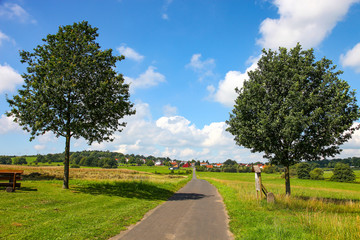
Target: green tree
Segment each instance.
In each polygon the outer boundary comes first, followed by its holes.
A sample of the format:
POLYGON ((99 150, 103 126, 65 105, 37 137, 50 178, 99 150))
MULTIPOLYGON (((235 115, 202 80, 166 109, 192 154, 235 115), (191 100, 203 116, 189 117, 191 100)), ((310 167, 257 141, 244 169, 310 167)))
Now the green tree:
POLYGON ((16 165, 28 164, 27 163, 26 158, 24 157, 15 157, 13 160, 13 164, 16 165))
POLYGON ((12 163, 11 157, 7 156, 0 156, 0 164, 9 165, 13 164, 12 163))
POLYGON ((223 164, 224 166, 228 166, 237 165, 237 162, 235 160, 227 159, 223 164))
POLYGON ((285 48, 279 48, 279 51, 263 50, 263 54, 258 63, 258 68, 248 73, 249 77, 241 89, 236 89, 238 96, 233 110, 227 123, 229 126, 227 130, 233 135, 237 144, 249 148, 254 152, 263 152, 265 157, 273 164, 285 166, 285 178, 286 194, 290 194, 290 179, 289 166, 304 160, 309 161, 319 160, 324 157, 333 156, 341 151, 339 146, 351 138, 352 133, 360 127, 352 127, 353 122, 360 117, 359 108, 356 103, 355 91, 351 91, 347 82, 338 77, 343 71, 335 71, 336 66, 333 66, 331 61, 325 58, 316 62, 313 50, 302 50, 299 44, 289 51, 285 48))
POLYGON ((317 180, 322 180, 324 179, 323 174, 324 176, 324 171, 320 168, 316 168, 311 171, 310 172, 310 179, 317 180))
POLYGON ((99 160, 99 164, 102 165, 99 167, 106 168, 116 168, 118 167, 118 163, 115 159, 111 158, 103 158, 103 160, 102 158, 100 162, 99 160))
POLYGON ((297 175, 299 179, 310 179, 310 175, 311 167, 309 163, 303 162, 301 163, 299 163, 296 168, 297 172, 297 175))
POLYGON ((345 164, 340 162, 336 164, 334 169, 333 171, 333 175, 330 179, 331 181, 344 182, 351 182, 355 181, 356 177, 355 173, 354 172, 350 167, 348 164, 345 164))
POLYGON ((129 86, 125 84, 123 76, 115 72, 116 63, 125 58, 121 56, 113 56, 112 49, 102 50, 96 40, 98 36, 97 29, 90 26, 87 22, 83 21, 72 25, 60 26, 58 31, 55 35, 50 34, 43 40, 44 44, 36 47, 32 53, 25 51, 20 51, 21 63, 28 63, 27 72, 22 75, 25 82, 22 89, 11 99, 6 99, 12 108, 10 112, 7 112, 7 116, 13 116, 15 121, 31 134, 30 140, 49 131, 53 132, 57 137, 61 136, 66 138, 65 151, 63 188, 67 189, 69 185, 69 165, 70 141, 72 137, 77 139, 83 137, 90 144, 94 142, 111 141, 111 135, 127 124, 120 121, 124 116, 134 114, 133 105, 129 100, 129 86))
POLYGON ((45 163, 46 162, 46 158, 42 155, 37 155, 36 162, 37 162, 40 163, 38 162, 45 163))
POLYGON ((146 165, 149 166, 154 166, 154 164, 153 160, 148 159, 147 161, 146 159, 146 165))

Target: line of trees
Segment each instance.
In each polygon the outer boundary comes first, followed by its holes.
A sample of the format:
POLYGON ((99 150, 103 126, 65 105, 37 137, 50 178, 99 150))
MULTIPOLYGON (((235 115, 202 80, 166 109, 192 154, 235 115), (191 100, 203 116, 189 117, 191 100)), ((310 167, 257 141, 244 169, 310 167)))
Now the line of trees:
MULTIPOLYGON (((148 156, 129 154, 124 154, 115 152, 105 151, 82 151, 80 152, 70 152, 70 165, 75 166, 103 167, 108 168, 114 168, 118 166, 118 164, 123 164, 140 165, 145 164, 149 166, 153 166, 155 162, 160 161, 165 165, 170 165, 170 161, 174 161, 167 157, 162 157, 148 156)), ((36 155, 36 160, 35 158, 34 164, 45 163, 63 163, 65 157, 65 153, 55 153, 57 154, 36 155)), ((21 156, 17 157, 13 156, 0 156, 0 164, 20 164, 27 164, 25 156, 21 156)), ((179 162, 181 160, 174 160, 179 162)))

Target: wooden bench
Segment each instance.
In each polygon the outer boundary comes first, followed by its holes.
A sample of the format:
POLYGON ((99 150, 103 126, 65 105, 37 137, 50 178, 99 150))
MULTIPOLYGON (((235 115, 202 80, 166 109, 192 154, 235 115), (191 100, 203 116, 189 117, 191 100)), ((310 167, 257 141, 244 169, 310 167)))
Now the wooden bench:
POLYGON ((14 192, 16 187, 20 188, 21 184, 22 183, 18 183, 15 181, 20 180, 21 180, 21 173, 22 175, 24 171, 22 170, 0 170, 0 180, 7 180, 10 182, 0 182, 0 186, 5 186, 7 192, 14 192))

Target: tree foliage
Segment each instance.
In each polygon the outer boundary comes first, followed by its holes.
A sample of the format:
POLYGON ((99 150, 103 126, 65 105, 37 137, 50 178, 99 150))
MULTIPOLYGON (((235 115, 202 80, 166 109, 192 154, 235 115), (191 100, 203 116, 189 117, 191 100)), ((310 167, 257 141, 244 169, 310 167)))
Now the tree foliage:
POLYGON ((341 150, 338 146, 351 138, 351 134, 357 129, 351 126, 360 116, 359 108, 356 103, 355 91, 351 91, 347 82, 339 78, 343 71, 335 71, 336 68, 329 59, 323 58, 316 62, 313 50, 302 50, 299 44, 289 51, 285 48, 279 48, 279 51, 263 50, 263 55, 259 61, 257 69, 248 73, 249 77, 241 89, 236 89, 238 96, 233 110, 227 123, 229 126, 227 130, 233 135, 236 143, 250 149, 254 152, 264 152, 264 158, 268 158, 271 164, 285 166, 286 193, 290 194, 289 166, 304 160, 312 161, 338 154, 341 150))
POLYGON ((316 168, 311 171, 310 172, 310 179, 315 180, 323 180, 324 178, 324 171, 320 168, 316 168))
POLYGON ((17 95, 7 100, 12 108, 6 115, 14 117, 14 121, 18 123, 31 134, 30 140, 49 131, 53 132, 57 137, 61 136, 66 138, 64 169, 64 188, 68 188, 70 138, 84 138, 90 143, 112 140, 111 135, 116 131, 121 131, 121 127, 125 127, 126 123, 120 121, 124 116, 134 114, 133 105, 129 100, 129 86, 125 84, 123 76, 115 72, 116 63, 125 58, 121 56, 113 56, 112 49, 102 50, 96 40, 98 36, 97 29, 90 26, 87 21, 71 25, 60 26, 57 34, 50 34, 43 40, 44 44, 36 47, 32 52, 20 51, 21 62, 28 64, 27 72, 22 75, 24 82, 23 89, 19 90, 17 95))
POLYGON ((299 163, 297 166, 296 171, 297 169, 297 175, 299 179, 310 179, 310 175, 311 167, 309 163, 303 162, 304 163, 299 163))
POLYGON ((28 164, 27 163, 26 158, 24 157, 15 157, 13 160, 13 164, 16 165, 28 164))
POLYGON ((333 171, 333 175, 330 179, 331 181, 344 182, 351 182, 355 181, 356 177, 354 172, 350 167, 348 164, 341 163, 337 163, 333 171))
POLYGON ((227 159, 223 164, 224 166, 228 166, 237 165, 237 162, 235 160, 227 159))

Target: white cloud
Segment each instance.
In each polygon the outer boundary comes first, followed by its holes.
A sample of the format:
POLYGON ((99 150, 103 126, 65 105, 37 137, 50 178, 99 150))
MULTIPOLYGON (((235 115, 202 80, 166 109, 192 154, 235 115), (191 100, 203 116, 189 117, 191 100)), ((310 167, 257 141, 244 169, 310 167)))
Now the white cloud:
POLYGON ((44 145, 35 145, 34 148, 35 150, 40 151, 45 149, 47 147, 44 145))
POLYGON ((191 58, 190 63, 187 64, 186 67, 191 69, 197 73, 198 73, 200 82, 201 81, 207 77, 214 76, 213 70, 215 66, 215 60, 211 58, 209 58, 203 61, 200 58, 203 56, 200 54, 193 54, 191 58))
POLYGON ((121 46, 116 49, 118 50, 120 54, 124 55, 126 59, 128 59, 127 58, 135 61, 140 62, 144 59, 144 56, 138 53, 133 49, 124 45, 121 46))
POLYGON ((130 84, 130 89, 133 93, 136 89, 145 88, 149 88, 157 85, 162 82, 163 82, 167 81, 164 75, 158 72, 155 72, 156 68, 152 66, 149 66, 147 70, 144 73, 140 74, 138 78, 136 78, 124 77, 125 81, 130 84))
POLYGON ((285 47, 294 47, 299 42, 304 48, 317 47, 323 40, 330 33, 339 20, 340 22, 347 13, 348 10, 353 3, 359 2, 359 0, 304 0, 300 1, 296 0, 273 0, 272 3, 278 7, 278 14, 281 16, 277 19, 273 19, 267 18, 261 23, 260 32, 262 36, 257 42, 261 47, 276 49, 280 46, 285 47))
POLYGON ((0 17, 5 17, 12 20, 14 19, 19 21, 25 23, 25 22, 36 23, 36 19, 35 21, 26 10, 25 10, 19 5, 15 3, 5 3, 2 5, 0 5, 0 17))
MULTIPOLYGON (((342 148, 347 149, 356 149, 360 150, 360 129, 358 130, 356 130, 352 136, 352 138, 342 146, 342 148)), ((360 125, 360 122, 356 122, 351 126, 354 128, 360 125)))
POLYGON ((9 37, 0 31, 0 47, 2 44, 2 42, 6 40, 8 41, 11 39, 9 37))
POLYGON ((165 13, 162 14, 162 19, 167 20, 169 19, 168 15, 165 13))
POLYGON ((38 142, 42 144, 54 143, 58 141, 58 139, 54 133, 50 132, 46 132, 45 134, 38 136, 37 137, 38 142))
POLYGON ((237 87, 240 89, 243 85, 244 81, 248 79, 247 71, 255 70, 257 66, 257 61, 256 61, 247 69, 246 69, 245 73, 243 73, 239 71, 229 71, 226 75, 224 79, 219 82, 217 90, 216 88, 212 85, 207 86, 207 90, 209 91, 210 97, 212 99, 226 106, 230 107, 234 105, 234 102, 237 96, 235 89, 237 87))
POLYGON ((16 85, 23 83, 23 79, 20 74, 17 73, 14 69, 7 65, 0 65, 0 93, 7 91, 14 91, 16 85))
MULTIPOLYGON (((251 154, 249 150, 245 150, 235 145, 232 135, 225 131, 227 125, 223 122, 211 123, 200 128, 196 127, 192 122, 182 116, 164 116, 153 121, 150 112, 148 103, 138 102, 135 105, 138 114, 126 118, 127 126, 122 132, 115 133, 113 142, 109 142, 103 143, 102 149, 106 149, 119 152, 168 157, 175 159, 189 160, 194 159, 202 159, 214 162, 224 161, 230 158, 245 162, 251 154)), ((89 149, 98 149, 97 145, 93 144, 89 149)), ((81 149, 85 148, 80 144, 76 146, 81 149)), ((79 139, 74 142, 82 142, 79 139)), ((81 143, 85 146, 85 142, 81 143)))
POLYGON ((15 119, 12 117, 7 117, 7 116, 3 114, 0 119, 0 134, 5 134, 10 132, 21 131, 22 131, 22 129, 18 124, 13 121, 15 119))
POLYGON ((170 20, 169 19, 167 12, 170 5, 173 1, 174 0, 165 0, 162 9, 163 7, 162 19, 166 20, 170 20))
POLYGON ((163 117, 159 118, 156 122, 156 126, 159 128, 166 130, 173 134, 177 134, 182 132, 186 132, 190 131, 191 132, 195 130, 195 126, 194 125, 190 126, 189 125, 191 122, 185 118, 181 116, 172 116, 170 117, 163 117))
POLYGON ((342 54, 340 57, 341 62, 344 67, 351 67, 355 69, 355 71, 359 73, 360 71, 360 43, 358 43, 350 50, 344 55, 342 54))
MULTIPOLYGON (((223 162, 228 159, 232 159, 238 162, 252 162, 261 161, 266 162, 267 160, 262 158, 262 153, 251 153, 250 150, 238 146, 234 143, 233 136, 226 131, 227 125, 223 122, 214 122, 199 128, 182 116, 161 117, 153 122, 149 108, 150 107, 147 103, 137 102, 135 106, 139 115, 137 114, 126 118, 127 126, 123 131, 115 133, 113 142, 102 142, 100 148, 97 143, 90 146, 89 150, 100 149, 105 149, 130 154, 136 154, 169 157, 173 159, 189 160, 193 159, 208 160, 211 162, 223 162)), ((360 131, 357 131, 347 145, 344 145, 344 152, 336 157, 346 157, 350 154, 359 154, 360 135, 360 131)), ((85 149, 81 145, 77 145, 81 149, 85 149)), ((75 140, 75 142, 81 142, 81 140, 75 140)))
POLYGON ((164 106, 163 109, 164 115, 168 117, 173 116, 177 114, 177 108, 174 106, 170 106, 172 105, 168 104, 164 106))
POLYGON ((130 145, 123 144, 119 145, 118 150, 117 148, 117 152, 120 152, 125 154, 130 153, 136 152, 141 148, 140 146, 141 140, 137 140, 135 144, 128 144, 130 145))

